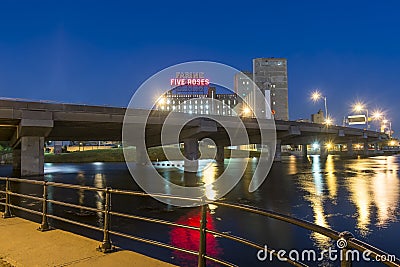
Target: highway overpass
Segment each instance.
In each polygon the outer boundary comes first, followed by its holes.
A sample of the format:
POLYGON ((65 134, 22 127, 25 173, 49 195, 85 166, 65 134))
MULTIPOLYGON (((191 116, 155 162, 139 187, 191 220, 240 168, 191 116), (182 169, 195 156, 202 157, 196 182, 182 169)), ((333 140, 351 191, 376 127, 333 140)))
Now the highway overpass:
MULTIPOLYGON (((58 141, 70 140, 89 141, 103 140, 112 141, 122 140, 122 128, 126 109, 114 107, 27 101, 4 99, 0 101, 0 141, 8 142, 14 149, 14 168, 21 171, 21 176, 34 175, 43 175, 44 154, 43 149, 45 140, 58 141)), ((316 141, 324 142, 328 140, 337 144, 346 144, 350 148, 348 154, 352 153, 352 143, 375 143, 388 138, 386 135, 378 132, 346 127, 334 126, 302 122, 275 120, 275 129, 272 122, 267 120, 258 121, 253 118, 242 118, 241 122, 245 126, 250 144, 261 144, 261 133, 267 133, 269 137, 276 136, 276 159, 280 159, 280 146, 288 144, 299 145, 311 144, 316 141)), ((240 142, 232 143, 226 131, 240 127, 236 117, 213 115, 208 118, 195 118, 195 115, 181 113, 174 122, 178 126, 188 121, 183 128, 179 137, 179 142, 195 142, 195 149, 197 141, 207 137, 213 139, 219 148, 231 145, 240 145, 240 142)), ((146 147, 158 146, 161 144, 160 133, 168 112, 152 111, 147 119, 148 110, 129 110, 130 114, 142 121, 146 121, 146 147)), ((273 140, 262 140, 266 145, 273 140)), ((221 160, 221 153, 217 153, 217 157, 221 160)))

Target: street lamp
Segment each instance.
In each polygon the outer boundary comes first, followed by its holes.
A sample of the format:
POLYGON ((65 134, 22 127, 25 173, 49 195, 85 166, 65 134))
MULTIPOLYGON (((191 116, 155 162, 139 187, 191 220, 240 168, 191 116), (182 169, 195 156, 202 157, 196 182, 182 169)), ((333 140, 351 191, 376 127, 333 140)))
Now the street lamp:
POLYGON ((334 120, 330 117, 328 117, 325 119, 325 123, 327 127, 328 126, 333 125, 334 120))
POLYGON ((376 110, 372 112, 372 116, 371 116, 373 120, 378 120, 378 121, 382 119, 384 115, 380 110, 376 110))
POLYGON ((252 112, 252 111, 249 107, 245 106, 247 107, 244 107, 242 111, 242 115, 245 117, 250 117, 252 112))
POLYGON ((368 110, 363 103, 359 102, 358 102, 353 105, 353 111, 358 112, 362 112, 364 109, 366 112, 366 121, 367 129, 369 129, 369 115, 368 110))
POLYGON ((385 119, 384 113, 380 110, 374 110, 371 115, 371 119, 374 121, 378 121, 380 127, 382 127, 382 123, 385 119))
POLYGON ((327 104, 327 100, 326 96, 323 96, 321 92, 317 90, 316 89, 313 93, 312 91, 311 98, 313 102, 315 102, 319 101, 322 98, 324 100, 325 112, 325 122, 329 121, 328 120, 328 113, 327 104))
POLYGON ((392 132, 391 121, 386 119, 383 119, 382 121, 381 128, 381 132, 385 132, 386 126, 388 122, 389 124, 389 129, 388 127, 389 133, 389 138, 391 138, 392 132))

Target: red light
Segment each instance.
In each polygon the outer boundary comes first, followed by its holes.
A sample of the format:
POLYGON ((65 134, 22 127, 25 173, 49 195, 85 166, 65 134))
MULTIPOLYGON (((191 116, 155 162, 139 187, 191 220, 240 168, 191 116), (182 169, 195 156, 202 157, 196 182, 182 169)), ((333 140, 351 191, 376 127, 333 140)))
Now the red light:
MULTIPOLYGON (((200 237, 200 233, 198 231, 176 227, 170 231, 170 235, 171 245, 187 249, 198 251, 199 247, 200 237)), ((200 214, 201 212, 198 208, 181 217, 175 223, 197 227, 200 227, 200 222, 201 218, 200 214)), ((206 239, 206 243, 207 255, 214 257, 219 259, 222 254, 223 250, 219 247, 218 240, 212 235, 207 233, 206 239)), ((193 262, 198 259, 192 255, 182 252, 175 251, 173 254, 179 262, 179 266, 193 266, 193 262)), ((207 214, 207 228, 211 230, 215 230, 213 218, 208 212, 207 214)), ((219 266, 218 264, 214 264, 211 262, 207 262, 207 266, 219 266)))

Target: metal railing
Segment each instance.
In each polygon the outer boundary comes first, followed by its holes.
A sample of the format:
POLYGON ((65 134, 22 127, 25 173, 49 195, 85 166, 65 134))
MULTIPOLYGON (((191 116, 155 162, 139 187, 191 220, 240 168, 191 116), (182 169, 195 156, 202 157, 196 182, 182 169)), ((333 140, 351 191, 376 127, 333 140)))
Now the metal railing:
MULTIPOLYGON (((16 209, 41 216, 41 223, 38 230, 43 231, 51 230, 48 220, 49 218, 101 232, 103 233, 103 239, 101 244, 99 245, 98 250, 107 253, 112 252, 113 248, 110 235, 117 236, 171 250, 185 253, 190 255, 197 256, 199 267, 206 266, 206 262, 209 261, 225 266, 237 266, 232 263, 208 255, 206 246, 207 234, 211 234, 217 236, 260 250, 264 250, 278 258, 278 251, 266 247, 257 243, 238 236, 223 232, 212 230, 207 228, 207 204, 201 205, 201 218, 199 227, 192 226, 159 219, 124 213, 111 210, 111 201, 112 195, 126 195, 140 197, 176 198, 189 200, 188 199, 176 196, 157 194, 148 194, 143 192, 114 189, 109 187, 105 188, 101 188, 53 182, 14 178, 10 178, 0 177, 0 181, 5 181, 5 190, 0 190, 0 193, 5 194, 4 203, 0 202, 4 207, 3 218, 7 218, 12 217, 11 209, 16 209), (198 251, 179 247, 158 241, 115 231, 110 229, 110 222, 112 216, 136 220, 195 231, 199 231, 200 235, 199 247, 198 251), (105 194, 105 199, 104 208, 102 209, 49 199, 48 198, 48 187, 54 187, 97 192, 101 192, 105 194), (103 216, 103 227, 99 227, 65 218, 48 213, 47 207, 49 203, 66 207, 79 209, 94 212, 100 212, 103 216), (23 183, 41 186, 43 187, 43 196, 39 197, 30 195, 13 192, 11 188, 11 182, 16 183, 23 183), (35 210, 12 204, 11 198, 13 196, 37 201, 41 202, 42 206, 41 211, 35 210)), ((354 249, 360 252, 369 251, 369 255, 376 259, 388 254, 381 250, 354 238, 350 232, 338 232, 309 222, 304 220, 298 219, 282 214, 253 207, 239 204, 228 203, 221 201, 215 201, 213 204, 233 209, 235 209, 271 218, 303 228, 330 238, 334 240, 346 240, 347 246, 341 251, 344 253, 350 249, 354 249)), ((294 266, 307 266, 306 264, 293 260, 289 257, 282 257, 286 262, 294 266)), ((400 267, 400 261, 396 258, 395 260, 380 262, 388 266, 400 267)), ((344 256, 341 260, 341 266, 351 266, 351 260, 344 256)), ((203 201, 199 199, 196 201, 203 201)))

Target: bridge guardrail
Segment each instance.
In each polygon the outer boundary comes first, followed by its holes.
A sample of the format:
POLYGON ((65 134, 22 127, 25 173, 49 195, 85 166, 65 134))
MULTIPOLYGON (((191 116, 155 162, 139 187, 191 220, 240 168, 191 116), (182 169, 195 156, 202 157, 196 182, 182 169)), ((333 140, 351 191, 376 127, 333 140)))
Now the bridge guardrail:
MULTIPOLYGON (((99 245, 98 250, 107 253, 112 251, 112 245, 110 235, 117 236, 144 243, 160 247, 193 255, 198 257, 198 267, 206 266, 206 261, 211 261, 226 266, 237 266, 227 261, 207 255, 206 244, 207 234, 211 234, 234 241, 259 250, 265 250, 278 258, 278 251, 263 246, 257 243, 238 236, 223 232, 212 230, 207 228, 207 204, 201 205, 201 214, 200 227, 192 226, 159 219, 113 211, 111 209, 111 201, 112 195, 125 195, 141 197, 148 197, 155 196, 165 198, 170 198, 189 199, 182 197, 158 194, 148 194, 143 192, 114 189, 109 187, 105 188, 98 188, 94 187, 35 180, 15 178, 0 177, 0 181, 5 181, 5 190, 0 190, 0 193, 5 194, 4 203, 0 202, 4 207, 3 218, 7 218, 12 217, 11 209, 18 209, 23 211, 42 216, 42 222, 37 230, 44 231, 51 230, 47 219, 50 218, 83 227, 94 230, 103 232, 103 239, 101 244, 99 245), (158 241, 128 234, 112 230, 110 230, 110 222, 112 216, 158 224, 174 227, 182 228, 194 231, 199 231, 200 235, 200 242, 198 251, 179 247, 158 241), (105 201, 103 209, 95 208, 56 200, 48 199, 47 192, 48 187, 68 188, 69 189, 101 192, 105 194, 105 201), (99 212, 103 214, 104 222, 102 227, 95 226, 54 215, 48 213, 47 206, 49 203, 72 208, 95 212, 99 212), (43 187, 43 196, 39 197, 30 195, 13 192, 11 188, 11 182, 18 183, 26 183, 43 187), (12 204, 11 199, 12 196, 43 202, 41 211, 30 209, 12 204)), ((389 255, 383 251, 355 238, 347 231, 341 233, 306 221, 278 213, 240 204, 229 203, 221 201, 215 201, 214 204, 255 214, 285 222, 318 233, 334 240, 345 239, 348 245, 342 250, 345 251, 351 248, 362 252, 369 250, 371 256, 376 259, 382 255, 389 255)), ((305 264, 283 256, 288 264, 295 266, 307 266, 305 264)), ((397 258, 393 261, 380 262, 388 266, 400 267, 400 262, 397 258)), ((351 266, 351 262, 345 256, 341 260, 341 266, 351 266)), ((201 199, 195 199, 201 202, 201 199)))

